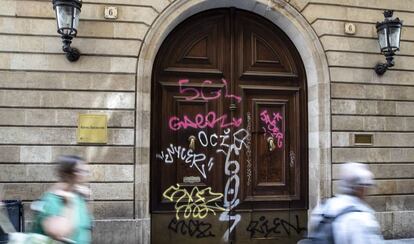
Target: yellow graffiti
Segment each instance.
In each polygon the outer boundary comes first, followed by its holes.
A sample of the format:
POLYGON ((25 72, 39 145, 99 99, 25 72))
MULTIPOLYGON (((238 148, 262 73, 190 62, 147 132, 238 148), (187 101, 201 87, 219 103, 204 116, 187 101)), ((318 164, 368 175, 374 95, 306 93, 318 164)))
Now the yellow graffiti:
POLYGON ((225 209, 217 205, 214 201, 219 201, 224 195, 220 193, 213 193, 210 187, 199 190, 198 187, 193 187, 190 193, 185 188, 181 188, 180 184, 176 184, 176 186, 171 186, 166 190, 164 192, 162 196, 172 202, 176 201, 175 202, 176 216, 177 221, 179 218, 179 213, 183 213, 184 218, 186 219, 191 217, 194 218, 204 219, 210 211, 215 215, 216 215, 215 211, 224 211, 225 209))

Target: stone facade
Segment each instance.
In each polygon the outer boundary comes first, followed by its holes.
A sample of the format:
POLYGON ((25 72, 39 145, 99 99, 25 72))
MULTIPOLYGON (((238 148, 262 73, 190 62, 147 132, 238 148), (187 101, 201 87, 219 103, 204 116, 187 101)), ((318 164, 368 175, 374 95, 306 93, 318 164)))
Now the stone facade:
POLYGON ((367 162, 376 176, 377 187, 367 199, 378 213, 384 235, 389 238, 413 237, 414 229, 414 86, 413 69, 414 53, 414 2, 410 0, 391 1, 387 0, 179 0, 84 0, 78 36, 72 44, 83 52, 79 62, 69 63, 62 54, 51 2, 47 0, 3 0, 0 9, 0 187, 6 199, 22 199, 27 205, 36 198, 56 179, 53 173, 53 163, 61 153, 84 155, 92 166, 93 213, 96 219, 94 237, 95 243, 149 243, 150 229, 149 196, 149 170, 151 81, 152 67, 157 51, 165 37, 184 19, 203 10, 221 7, 238 7, 264 16, 284 30, 297 47, 305 66, 308 85, 309 136, 309 184, 316 187, 310 188, 310 208, 322 198, 335 193, 338 176, 337 171, 339 164, 348 161, 367 162), (375 75, 373 68, 377 62, 383 62, 384 58, 378 51, 375 23, 383 19, 382 9, 393 9, 404 22, 400 52, 395 60, 396 65, 382 76, 375 75), (76 143, 77 117, 79 113, 108 113, 109 140, 106 146, 83 146, 76 143), (369 146, 354 145, 354 134, 373 134, 373 144, 369 146), (104 19, 104 6, 118 7, 118 18, 114 20, 104 19), (345 34, 345 23, 354 23, 357 32, 352 35, 345 34))

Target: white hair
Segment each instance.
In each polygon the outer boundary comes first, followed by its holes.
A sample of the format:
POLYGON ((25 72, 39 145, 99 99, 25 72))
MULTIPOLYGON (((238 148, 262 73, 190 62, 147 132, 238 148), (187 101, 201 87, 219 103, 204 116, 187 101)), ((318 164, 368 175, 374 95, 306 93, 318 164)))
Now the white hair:
POLYGON ((373 176, 372 172, 368 169, 367 165, 360 163, 351 162, 341 165, 340 170, 339 192, 343 194, 354 195, 356 188, 365 187, 374 185, 373 176))

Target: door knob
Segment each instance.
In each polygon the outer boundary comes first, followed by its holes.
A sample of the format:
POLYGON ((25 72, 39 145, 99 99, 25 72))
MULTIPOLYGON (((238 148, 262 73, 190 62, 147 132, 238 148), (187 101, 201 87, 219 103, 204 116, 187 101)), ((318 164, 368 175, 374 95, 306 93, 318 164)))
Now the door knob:
POLYGON ((273 137, 269 137, 268 139, 267 137, 268 147, 270 152, 271 152, 276 148, 273 137))
POLYGON ((194 150, 195 150, 195 143, 196 137, 193 135, 192 135, 188 138, 189 144, 189 149, 194 150))

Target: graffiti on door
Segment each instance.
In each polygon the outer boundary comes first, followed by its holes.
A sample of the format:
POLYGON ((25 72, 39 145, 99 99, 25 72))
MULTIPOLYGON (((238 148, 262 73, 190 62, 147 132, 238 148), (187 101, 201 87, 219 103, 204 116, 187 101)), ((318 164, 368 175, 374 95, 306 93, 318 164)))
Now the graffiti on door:
POLYGON ((207 161, 207 156, 202 153, 195 153, 192 149, 188 149, 184 147, 180 146, 175 146, 172 144, 170 144, 170 147, 166 149, 166 152, 162 151, 160 154, 156 154, 156 158, 160 159, 166 163, 169 164, 173 163, 175 158, 184 162, 191 168, 196 168, 201 175, 206 179, 207 177, 206 168, 209 172, 214 164, 214 158, 209 158, 207 161))
POLYGON ((282 121, 283 118, 278 111, 277 113, 274 112, 272 113, 272 117, 271 118, 267 110, 263 110, 260 114, 260 118, 263 123, 265 124, 263 128, 264 132, 277 139, 277 147, 282 149, 283 145, 283 140, 284 136, 282 131, 278 125, 278 122, 282 121))
POLYGON ((168 229, 178 234, 191 236, 189 237, 202 238, 215 237, 215 235, 211 232, 212 224, 199 220, 177 220, 176 218, 172 218, 168 226, 168 229))
POLYGON ((252 136, 251 135, 252 128, 251 119, 251 115, 249 111, 247 114, 247 129, 248 135, 246 143, 247 144, 246 149, 246 165, 247 163, 246 172, 247 182, 247 186, 250 186, 252 179, 252 159, 251 140, 252 136))
POLYGON ((207 128, 205 127, 214 128, 217 124, 220 128, 239 127, 242 122, 242 118, 234 118, 233 117, 231 121, 227 120, 228 116, 225 114, 219 117, 217 115, 215 111, 209 111, 206 115, 198 114, 192 119, 188 117, 190 116, 184 115, 182 119, 176 116, 172 116, 169 120, 169 128, 174 131, 177 131, 181 129, 185 129, 189 128, 200 129, 207 128))
POLYGON ((192 218, 204 219, 209 213, 216 215, 216 211, 221 211, 225 210, 216 203, 224 196, 220 193, 216 193, 212 192, 211 187, 208 187, 200 190, 198 187, 193 187, 190 193, 177 182, 176 186, 171 186, 166 190, 164 192, 162 196, 172 202, 175 202, 176 217, 178 221, 181 213, 185 219, 192 218))
POLYGON ((248 130, 241 129, 234 133, 234 143, 228 148, 227 152, 223 152, 226 156, 224 171, 226 176, 228 177, 224 190, 224 202, 223 206, 227 209, 220 216, 220 221, 228 221, 230 224, 230 228, 227 229, 223 237, 223 239, 227 241, 231 233, 240 221, 241 219, 241 214, 236 214, 231 210, 238 206, 240 202, 239 196, 240 178, 238 174, 240 170, 240 165, 238 161, 231 159, 233 154, 239 156, 241 149, 246 146, 246 141, 249 136, 248 130))
MULTIPOLYGON (((178 81, 179 85, 179 90, 180 94, 187 95, 189 93, 194 96, 188 96, 185 98, 188 102, 189 101, 197 99, 201 99, 206 101, 219 99, 222 95, 222 91, 220 90, 210 92, 210 94, 215 94, 211 96, 206 96, 204 90, 206 84, 210 85, 214 83, 213 82, 209 80, 207 80, 203 81, 201 89, 195 88, 193 87, 183 88, 183 85, 189 83, 189 79, 181 79, 178 81)), ((229 94, 227 81, 225 79, 221 79, 221 82, 224 86, 225 92, 224 97, 227 98, 236 100, 239 104, 241 102, 242 98, 233 94, 229 94)))
POLYGON ((250 238, 266 238, 274 236, 280 236, 284 235, 290 236, 293 230, 296 235, 302 234, 300 233, 307 230, 305 227, 300 227, 298 215, 295 215, 295 223, 291 223, 282 218, 275 217, 275 218, 269 220, 265 216, 261 216, 258 220, 251 220, 246 230, 250 233, 250 238))
MULTIPOLYGON (((251 142, 252 120, 250 112, 247 113, 247 123, 246 128, 242 128, 243 118, 232 118, 227 114, 218 115, 213 111, 209 111, 205 114, 201 113, 191 115, 171 116, 168 121, 168 128, 173 131, 192 129, 198 130, 197 134, 198 144, 203 148, 213 149, 216 154, 224 156, 225 160, 224 165, 225 184, 223 193, 213 192, 211 187, 202 188, 197 186, 185 187, 178 183, 172 185, 163 192, 163 198, 174 203, 176 216, 170 223, 168 228, 176 233, 198 238, 203 238, 216 236, 210 230, 212 224, 201 222, 210 214, 219 215, 218 221, 230 223, 223 236, 223 241, 228 241, 232 233, 241 220, 241 215, 233 211, 240 203, 240 167, 239 158, 244 150, 247 164, 246 176, 248 186, 252 180, 252 161, 251 142), (217 133, 208 133, 208 128, 219 128, 223 132, 217 133)), ((168 148, 156 154, 156 158, 167 164, 178 163, 183 163, 191 168, 195 168, 205 180, 213 167, 215 155, 207 155, 181 145, 170 144, 168 148)), ((188 79, 180 79, 178 82, 180 94, 184 96, 186 101, 200 100, 209 101, 220 99, 229 99, 231 103, 240 103, 242 98, 229 92, 227 82, 224 78, 218 84, 206 79, 201 85, 193 86, 188 79), (212 84, 221 85, 220 88, 208 86, 212 84)), ((260 114, 260 120, 266 133, 277 139, 277 147, 282 148, 284 137, 281 124, 283 119, 282 115, 278 112, 263 110, 260 114)), ((248 229, 253 237, 261 234, 266 235, 277 230, 290 224, 283 220, 272 221, 273 227, 261 218, 258 222, 251 222, 248 229), (263 227, 267 231, 262 231, 263 227)))

